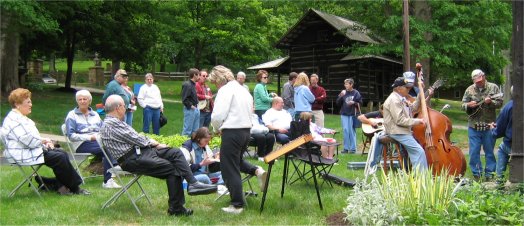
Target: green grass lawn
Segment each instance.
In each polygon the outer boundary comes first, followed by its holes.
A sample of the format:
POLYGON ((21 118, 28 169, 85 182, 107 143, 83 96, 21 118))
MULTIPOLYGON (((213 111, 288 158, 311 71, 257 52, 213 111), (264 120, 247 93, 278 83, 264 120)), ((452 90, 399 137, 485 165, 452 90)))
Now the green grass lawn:
MULTIPOLYGON (((187 207, 195 209, 195 215, 191 217, 170 217, 165 213, 167 208, 167 192, 165 182, 149 177, 142 178, 144 185, 152 199, 153 205, 149 207, 144 199, 138 203, 144 215, 139 217, 125 195, 112 206, 105 210, 100 209, 102 204, 116 191, 101 189, 102 178, 88 179, 83 187, 91 191, 92 196, 72 196, 64 197, 47 192, 41 200, 27 187, 22 188, 14 198, 7 198, 8 194, 20 178, 16 169, 7 165, 0 166, 0 207, 0 225, 23 224, 177 224, 287 224, 325 224, 325 217, 340 211, 346 206, 346 199, 353 190, 335 185, 334 187, 322 186, 321 193, 324 210, 319 209, 313 185, 301 182, 288 186, 284 197, 280 199, 280 192, 284 160, 276 161, 272 176, 264 212, 260 215, 258 211, 262 199, 255 179, 251 180, 260 196, 248 199, 248 207, 243 214, 236 216, 222 213, 220 208, 228 205, 229 198, 225 197, 214 203, 215 195, 191 197, 186 196, 187 207)), ((56 91, 56 86, 44 86, 44 91, 33 91, 33 112, 29 117, 34 120, 41 133, 61 134, 60 126, 64 121, 67 112, 76 106, 74 94, 56 91)), ((183 120, 182 105, 178 103, 165 103, 165 113, 169 120, 168 124, 160 130, 162 135, 171 135, 181 133, 183 120)), ((340 155, 339 164, 333 168, 333 174, 354 180, 363 177, 363 170, 347 170, 347 162, 365 162, 366 155, 356 154, 354 155, 340 155)), ((454 106, 445 112, 454 123, 465 125, 464 113, 460 114, 458 103, 441 100, 433 106, 436 110, 446 103, 450 103, 454 106)), ((164 98, 178 99, 181 82, 159 82, 164 98)), ((458 129, 451 134, 451 138, 460 148, 467 148, 467 131, 458 129)), ((340 116, 327 114, 325 121, 326 127, 341 131, 340 116)), ((133 127, 141 132, 142 122, 142 109, 138 108, 134 115, 133 127)), ((0 121, 11 108, 4 98, 1 104, 0 121)), ((358 129, 359 154, 362 146, 362 137, 358 129)), ((94 95, 93 105, 101 101, 101 95, 94 95)), ((51 176, 52 172, 46 167, 43 175, 51 176)), ((266 164, 250 159, 253 163, 261 165, 267 169, 266 164)), ((342 136, 339 132, 334 138, 342 142, 342 136)), ((468 169, 467 175, 472 176, 468 169)))

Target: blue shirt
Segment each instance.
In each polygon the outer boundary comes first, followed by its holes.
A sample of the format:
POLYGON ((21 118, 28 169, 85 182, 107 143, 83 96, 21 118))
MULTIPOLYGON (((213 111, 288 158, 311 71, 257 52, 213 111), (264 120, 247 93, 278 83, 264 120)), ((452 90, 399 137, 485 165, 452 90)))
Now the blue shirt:
POLYGON ((309 112, 312 110, 311 108, 312 103, 315 101, 315 97, 308 87, 304 85, 299 86, 294 88, 294 93, 295 111, 300 112, 309 112))
POLYGON ((496 121, 496 128, 492 129, 492 134, 497 138, 503 137, 503 141, 504 143, 507 147, 511 147, 512 139, 512 116, 513 100, 510 100, 502 109, 496 121))

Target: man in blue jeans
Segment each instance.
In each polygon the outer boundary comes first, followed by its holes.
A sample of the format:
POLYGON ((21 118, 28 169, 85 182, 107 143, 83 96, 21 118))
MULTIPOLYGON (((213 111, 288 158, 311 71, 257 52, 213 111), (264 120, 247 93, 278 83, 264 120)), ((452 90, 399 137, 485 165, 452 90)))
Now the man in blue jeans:
POLYGON ((426 156, 424 150, 418 142, 413 137, 411 129, 413 125, 425 124, 424 119, 412 118, 412 112, 418 109, 420 105, 420 95, 412 105, 406 98, 410 95, 408 94, 408 87, 412 87, 413 83, 409 82, 403 77, 398 77, 394 82, 393 86, 393 91, 384 103, 383 108, 384 123, 386 134, 396 141, 400 143, 406 150, 408 152, 409 158, 414 169, 421 172, 426 171, 428 167, 426 156))
MULTIPOLYGON (((492 129, 491 131, 493 136, 497 138, 503 137, 503 142, 499 146, 497 154, 498 159, 496 167, 496 172, 498 181, 496 182, 502 183, 504 178, 504 172, 506 171, 507 163, 509 162, 511 150, 512 140, 512 116, 513 100, 511 100, 502 108, 495 124, 490 125, 492 129)), ((513 97, 513 85, 511 88, 511 94, 513 97)))
POLYGON ((182 88, 182 102, 184 106, 183 109, 184 119, 182 135, 186 135, 189 136, 199 128, 200 116, 200 112, 198 108, 198 99, 196 89, 196 83, 199 79, 200 75, 200 71, 195 68, 191 68, 188 72, 188 76, 190 80, 183 83, 182 88))
POLYGON ((496 169, 496 161, 493 150, 495 143, 495 138, 493 137, 489 128, 489 123, 494 122, 496 118, 496 109, 501 107, 503 100, 500 98, 494 98, 495 95, 500 93, 499 87, 495 84, 486 81, 485 75, 481 70, 477 69, 472 72, 471 77, 473 84, 466 89, 462 101, 462 108, 469 114, 468 125, 469 151, 470 159, 469 163, 474 179, 478 181, 484 173, 486 179, 491 180, 496 169), (481 146, 485 154, 486 164, 484 172, 480 156, 481 146))

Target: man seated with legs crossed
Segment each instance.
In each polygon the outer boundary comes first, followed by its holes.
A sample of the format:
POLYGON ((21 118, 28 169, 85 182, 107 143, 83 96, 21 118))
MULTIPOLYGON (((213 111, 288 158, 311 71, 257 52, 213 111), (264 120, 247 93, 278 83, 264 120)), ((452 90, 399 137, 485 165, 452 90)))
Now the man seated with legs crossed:
POLYGON ((287 144, 290 140, 289 136, 290 136, 289 130, 291 121, 292 121, 292 117, 289 112, 283 109, 284 105, 284 100, 280 97, 274 97, 272 103, 272 107, 266 111, 262 117, 262 121, 269 130, 275 132, 276 141, 281 144, 287 144))
POLYGON ((124 122, 125 110, 125 105, 123 99, 117 95, 112 95, 107 98, 105 105, 105 110, 107 114, 100 132, 103 145, 112 157, 117 160, 122 169, 130 172, 149 176, 166 180, 169 198, 168 202, 169 206, 168 211, 168 215, 192 215, 193 211, 184 207, 185 201, 182 185, 183 178, 188 182, 188 195, 194 195, 207 194, 216 192, 217 188, 215 185, 208 185, 198 182, 194 176, 181 151, 175 148, 171 148, 164 144, 160 144, 156 141, 139 134, 131 127, 124 122))

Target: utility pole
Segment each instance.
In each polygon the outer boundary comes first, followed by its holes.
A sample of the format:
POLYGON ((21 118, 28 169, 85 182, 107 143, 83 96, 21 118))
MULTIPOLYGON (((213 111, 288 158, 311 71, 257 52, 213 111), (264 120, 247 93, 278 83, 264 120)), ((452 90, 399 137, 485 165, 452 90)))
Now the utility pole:
POLYGON ((410 43, 409 22, 409 4, 408 0, 403 0, 403 24, 404 44, 404 48, 403 67, 404 71, 409 71, 410 69, 410 43))

